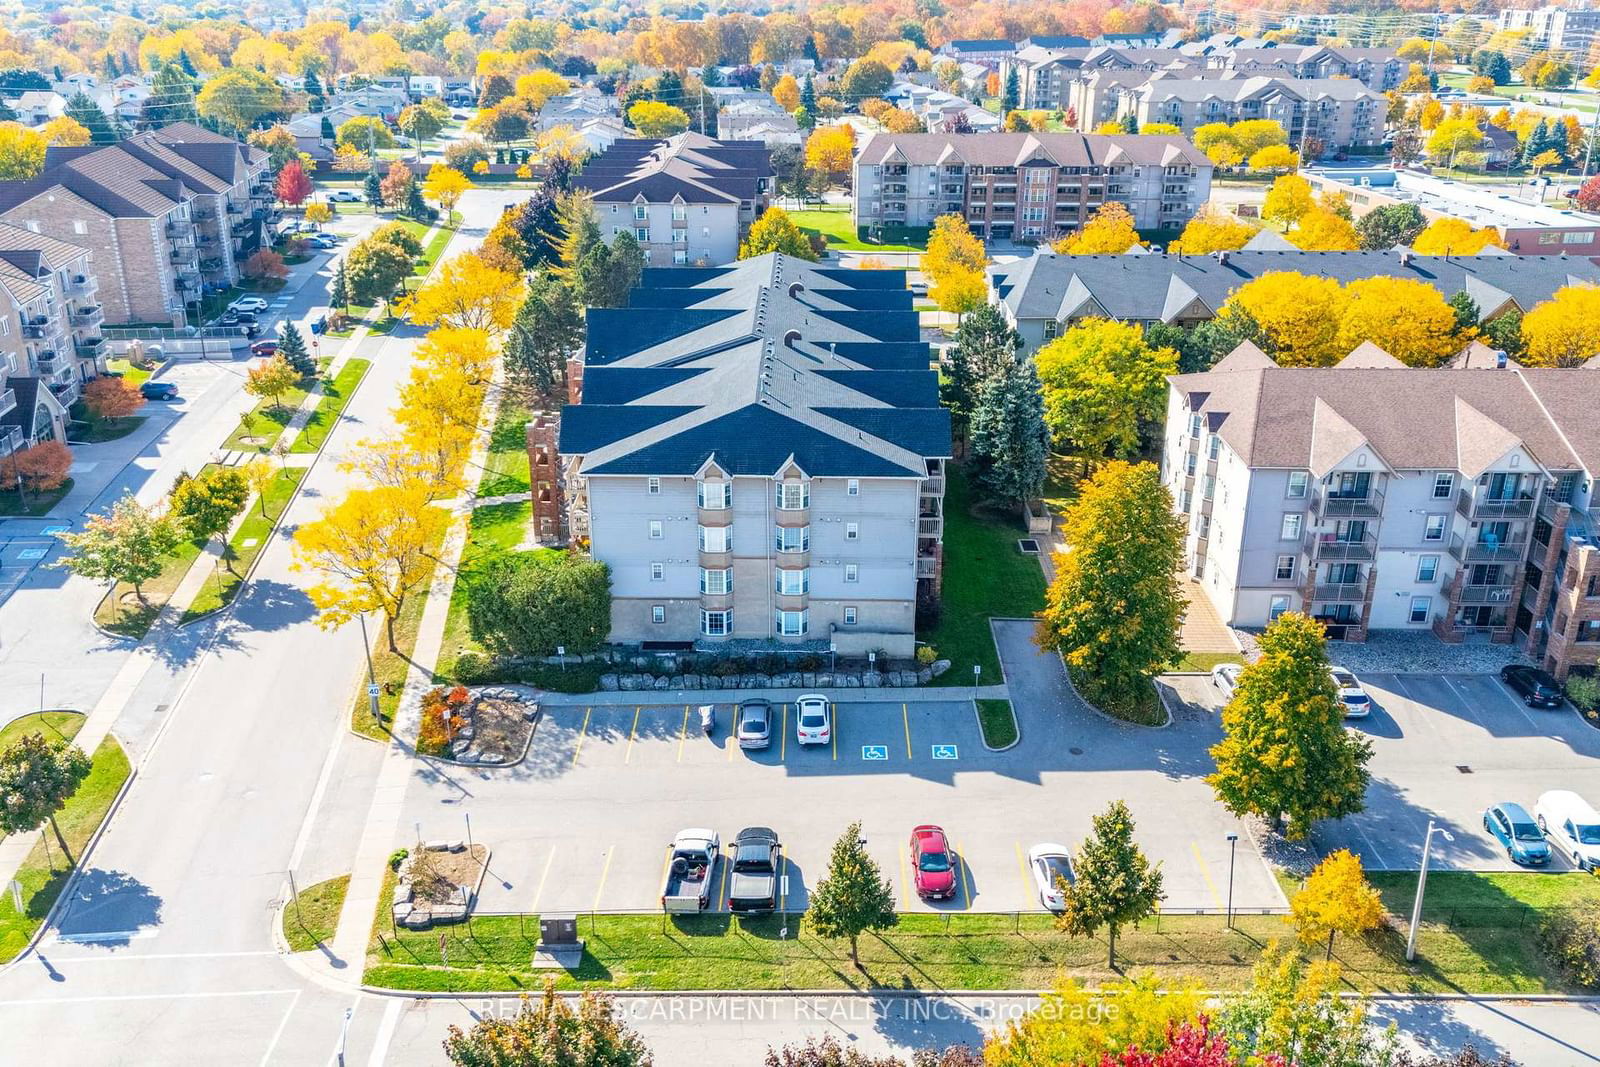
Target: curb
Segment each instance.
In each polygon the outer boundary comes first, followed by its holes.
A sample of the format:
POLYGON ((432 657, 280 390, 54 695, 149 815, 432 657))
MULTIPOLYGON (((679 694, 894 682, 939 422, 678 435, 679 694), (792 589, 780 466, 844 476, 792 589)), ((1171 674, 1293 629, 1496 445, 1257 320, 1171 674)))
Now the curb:
POLYGON ((1009 698, 1005 698, 1009 707, 1016 737, 1010 744, 1000 747, 990 746, 984 734, 981 714, 977 710, 977 698, 970 698, 973 712, 978 724, 980 741, 987 751, 995 753, 1005 752, 1017 747, 1022 739, 1022 731, 1016 716, 1015 708, 1009 698))

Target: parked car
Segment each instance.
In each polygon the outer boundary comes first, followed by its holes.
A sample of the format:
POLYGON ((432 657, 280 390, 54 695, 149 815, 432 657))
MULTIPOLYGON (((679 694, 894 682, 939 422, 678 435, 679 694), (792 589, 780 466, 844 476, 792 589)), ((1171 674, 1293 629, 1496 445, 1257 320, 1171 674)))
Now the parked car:
POLYGON ((922 298, 927 296, 929 290, 926 282, 910 282, 908 288, 914 297, 922 298))
POLYGON ((1227 663, 1218 665, 1212 669, 1211 674, 1213 684, 1221 693, 1224 702, 1230 700, 1237 685, 1238 680, 1243 668, 1238 664, 1227 663))
POLYGON ((817 744, 828 744, 832 739, 832 719, 830 705, 827 697, 819 694, 807 694, 800 697, 797 702, 797 740, 800 745, 817 744))
POLYGON ((1510 859, 1518 865, 1543 866, 1549 863, 1550 849, 1533 818, 1517 803, 1505 802, 1493 806, 1486 810, 1483 818, 1485 830, 1501 844, 1510 859))
POLYGON ((772 727, 772 705, 764 699, 754 699, 741 702, 737 707, 735 733, 740 749, 764 749, 770 746, 772 727))
POLYGON ((1028 852, 1028 869, 1034 881, 1041 905, 1050 911, 1057 912, 1064 910, 1064 899, 1058 883, 1063 881, 1070 885, 1076 880, 1066 846, 1050 843, 1034 845, 1028 852))
POLYGON ((148 380, 140 384, 139 390, 142 396, 151 400, 169 401, 178 399, 179 393, 177 386, 172 382, 152 380, 148 380))
POLYGON ((250 345, 250 354, 254 357, 270 358, 276 354, 279 346, 277 341, 270 340, 256 342, 250 345))
POLYGON ((1371 713, 1371 700, 1353 674, 1344 668, 1334 667, 1329 670, 1338 691, 1337 695, 1345 718, 1365 718, 1371 713))
POLYGON ((228 306, 230 310, 241 312, 258 313, 265 311, 269 306, 267 301, 259 297, 247 296, 235 300, 228 306))
POLYGON ((775 911, 778 907, 782 873, 782 846, 774 830, 764 827, 749 827, 740 831, 733 841, 733 859, 729 891, 729 910, 733 912, 754 913, 775 911))
POLYGON ((343 189, 331 190, 327 195, 327 200, 331 202, 342 203, 358 203, 362 201, 361 195, 355 191, 343 189))
POLYGON ((1600 869, 1600 816, 1588 802, 1572 791, 1553 790, 1540 795, 1535 808, 1537 826, 1552 845, 1565 854, 1581 870, 1590 871, 1600 869))
POLYGON ((1503 668, 1500 674, 1501 680, 1524 700, 1529 707, 1558 708, 1564 703, 1560 683, 1545 671, 1525 665, 1513 664, 1503 668))
POLYGON ((312 247, 324 250, 330 250, 338 248, 339 242, 332 236, 325 234, 318 234, 308 238, 307 243, 312 247))
POLYGON ((704 911, 709 905, 717 866, 720 856, 720 838, 714 829, 691 828, 680 831, 671 844, 672 852, 661 897, 663 909, 669 913, 688 913, 704 911))
POLYGON ((910 837, 910 856, 916 893, 923 899, 950 899, 955 895, 956 879, 955 866, 944 831, 936 825, 924 824, 913 828, 910 837))

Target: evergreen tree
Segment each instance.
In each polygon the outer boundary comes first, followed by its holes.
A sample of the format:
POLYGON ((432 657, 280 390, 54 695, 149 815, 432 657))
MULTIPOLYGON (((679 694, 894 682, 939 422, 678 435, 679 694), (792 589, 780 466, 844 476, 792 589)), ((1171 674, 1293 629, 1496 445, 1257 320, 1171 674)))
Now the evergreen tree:
POLYGON ((1479 310, 1477 304, 1466 291, 1458 291, 1447 302, 1456 315, 1456 328, 1459 333, 1478 326, 1479 310))
POLYGON ((1524 142, 1521 163, 1525 167, 1531 166, 1533 159, 1546 149, 1549 137, 1547 120, 1541 118, 1524 142))
POLYGON ((81 124, 90 132, 92 144, 97 145, 113 144, 117 139, 116 131, 106 113, 86 93, 78 92, 68 99, 65 108, 65 115, 81 124))
POLYGON ((11 108, 2 100, 0 100, 0 121, 7 122, 16 122, 19 118, 15 111, 11 108))
POLYGON ((1046 480, 1050 438, 1045 425, 1041 388, 1032 361, 1008 364, 999 374, 986 380, 979 389, 971 418, 970 467, 980 490, 991 499, 1018 507, 1039 496, 1046 480))
POLYGON ((320 136, 326 141, 330 143, 336 141, 336 131, 329 117, 325 115, 320 119, 320 136))
POLYGON ((710 63, 704 67, 701 76, 702 84, 708 88, 721 87, 724 83, 722 73, 716 65, 710 63))
POLYGON ((1428 221, 1414 203, 1396 203, 1382 206, 1374 209, 1356 221, 1355 228, 1363 250, 1376 251, 1386 251, 1401 245, 1409 246, 1428 225, 1428 221))
POLYGON ((181 70, 191 78, 198 77, 198 71, 189 56, 186 50, 180 49, 177 58, 177 63, 181 70))
POLYGON ((407 201, 402 212, 407 216, 418 221, 430 222, 438 216, 438 211, 426 202, 420 184, 414 181, 408 186, 407 201))
POLYGON ((805 919, 820 937, 848 937, 852 961, 859 970, 858 938, 864 932, 889 928, 897 922, 892 887, 866 849, 859 821, 849 825, 832 849, 826 875, 813 887, 805 919))
POLYGON ((194 80, 176 63, 167 63, 157 69, 152 78, 151 95, 143 104, 143 117, 145 125, 157 128, 173 122, 194 122, 196 118, 194 80))
POLYGON ((992 304, 985 304, 962 318, 956 332, 954 346, 950 349, 946 380, 941 387, 942 398, 956 420, 964 422, 971 416, 980 389, 986 381, 1003 373, 1018 362, 1018 352, 1024 342, 1021 335, 1006 323, 999 311, 992 304))
POLYGON ((625 230, 616 236, 609 247, 603 240, 594 240, 580 256, 575 273, 577 293, 584 304, 591 307, 626 307, 629 292, 637 285, 644 265, 644 254, 633 234, 625 230))
POLYGON ((514 386, 541 404, 566 402, 566 360, 581 348, 584 335, 584 316, 572 287, 546 271, 538 274, 528 287, 528 294, 518 311, 504 345, 504 356, 507 375, 514 386))
POLYGON ((304 72, 304 91, 309 98, 320 99, 325 95, 320 79, 314 69, 307 67, 304 72))
POLYGON ((332 285, 330 289, 330 307, 338 308, 348 313, 349 305, 349 290, 344 259, 340 259, 336 267, 332 285))
POLYGON ((304 377, 309 377, 315 374, 317 367, 298 328, 291 321, 284 321, 278 351, 290 365, 294 369, 304 377))
POLYGON ((1009 71, 1004 84, 1000 110, 1003 116, 1018 107, 1020 98, 1020 87, 1017 69, 1013 66, 1009 71))
POLYGON ((1103 927, 1108 933, 1108 967, 1115 969, 1115 941, 1121 928, 1154 914, 1164 896, 1162 871, 1151 865, 1133 839, 1134 823, 1124 801, 1114 801, 1102 815, 1092 817, 1092 831, 1074 857, 1074 882, 1062 886, 1064 909, 1057 921, 1058 928, 1073 935, 1092 936, 1103 927))
POLYGON ((1482 336, 1485 343, 1498 350, 1505 351, 1511 360, 1520 360, 1525 354, 1525 345, 1522 335, 1522 312, 1512 307, 1483 326, 1482 336))
POLYGON ((375 171, 371 171, 364 180, 363 193, 364 198, 376 211, 383 206, 383 198, 381 184, 381 180, 375 171))
POLYGON ((808 114, 814 117, 817 111, 817 98, 812 76, 808 73, 801 89, 800 106, 806 110, 808 114))
POLYGON ((1131 111, 1120 120, 1123 131, 1128 134, 1137 134, 1139 130, 1137 118, 1131 111))

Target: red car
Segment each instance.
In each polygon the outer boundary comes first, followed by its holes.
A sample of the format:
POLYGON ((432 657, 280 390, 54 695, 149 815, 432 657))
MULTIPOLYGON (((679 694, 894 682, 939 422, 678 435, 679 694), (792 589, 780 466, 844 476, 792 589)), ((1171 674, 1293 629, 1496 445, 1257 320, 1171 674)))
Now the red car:
POLYGON ((251 356, 269 358, 273 356, 277 353, 279 347, 278 342, 270 340, 254 342, 250 347, 251 356))
POLYGON ((930 824, 914 827, 909 840, 915 889, 922 899, 951 899, 955 895, 956 885, 955 865, 943 828, 930 824))

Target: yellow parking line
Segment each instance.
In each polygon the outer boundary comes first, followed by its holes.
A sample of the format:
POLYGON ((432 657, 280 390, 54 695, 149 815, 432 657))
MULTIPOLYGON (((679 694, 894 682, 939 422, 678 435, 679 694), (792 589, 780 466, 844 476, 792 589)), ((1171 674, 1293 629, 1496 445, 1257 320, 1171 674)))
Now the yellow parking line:
POLYGON ((732 862, 731 855, 723 855, 720 867, 719 887, 718 887, 715 910, 726 910, 724 906, 725 902, 724 892, 727 888, 728 872, 732 862))
POLYGON ((686 704, 684 708, 682 726, 680 732, 680 741, 677 756, 677 761, 681 762, 685 740, 687 735, 687 727, 689 719, 690 710, 690 706, 686 704))
MULTIPOLYGON (((730 723, 727 741, 727 761, 731 763, 735 747, 737 748, 738 708, 735 704, 730 714, 730 723)), ((768 724, 770 730, 770 717, 768 724)))
POLYGON ((641 708, 636 706, 627 747, 625 754, 625 764, 631 762, 631 754, 634 744, 641 708))
POLYGON ((837 741, 840 725, 837 704, 831 705, 832 711, 832 727, 830 735, 832 742, 832 759, 837 762, 837 741))
POLYGON ((556 851, 553 847, 542 870, 537 889, 532 901, 531 910, 537 911, 548 876, 556 851))
POLYGON ((1019 866, 1019 872, 1024 884, 1025 898, 1034 896, 1034 888, 1020 842, 1013 841, 1019 866))
POLYGON ((1214 906, 1223 907, 1223 900, 1211 875, 1208 867, 1199 849, 1197 842, 1191 841, 1191 848, 1203 878, 1213 898, 1214 906))
POLYGON ((672 848, 670 845, 665 848, 662 870, 658 881, 664 890, 666 883, 667 874, 673 852, 672 848))
POLYGON ((958 842, 953 842, 956 850, 956 855, 960 865, 960 881, 962 892, 964 910, 970 909, 971 892, 969 870, 964 851, 958 842))
POLYGON ((913 758, 907 703, 902 703, 903 723, 904 724, 906 748, 908 761, 913 758))
POLYGON ((572 758, 571 764, 575 766, 580 754, 586 734, 587 728, 592 710, 592 706, 586 709, 579 739, 578 739, 572 758))
POLYGON ((608 849, 602 871, 600 881, 595 894, 593 910, 598 911, 603 890, 615 850, 614 844, 608 849))
POLYGON ((786 750, 787 728, 787 703, 781 704, 782 718, 782 727, 780 731, 780 762, 784 761, 786 750))

